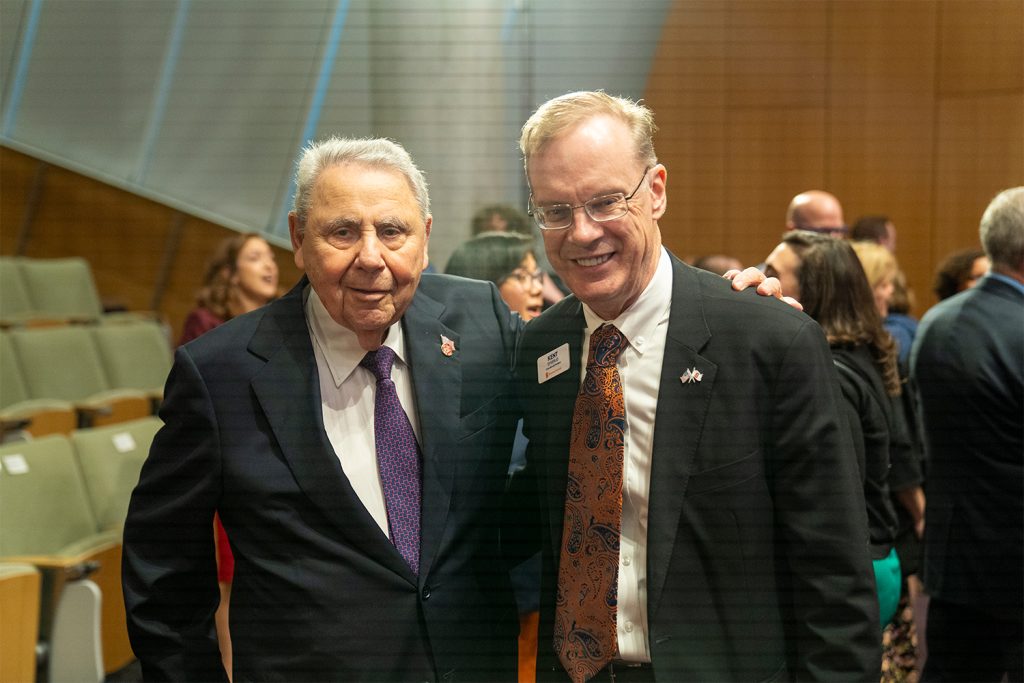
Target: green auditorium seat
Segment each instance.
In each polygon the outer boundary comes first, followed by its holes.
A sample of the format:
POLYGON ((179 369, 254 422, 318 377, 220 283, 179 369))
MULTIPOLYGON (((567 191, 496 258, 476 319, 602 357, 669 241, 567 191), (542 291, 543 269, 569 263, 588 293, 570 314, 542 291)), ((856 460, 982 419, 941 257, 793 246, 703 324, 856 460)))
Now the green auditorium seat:
POLYGON ((91 506, 100 531, 120 531, 124 525, 131 493, 138 481, 140 472, 154 437, 163 422, 155 416, 99 428, 77 430, 70 436, 83 477, 91 506))
POLYGON ((93 327, 91 331, 96 342, 105 372, 113 388, 142 390, 157 403, 162 395, 163 387, 171 366, 173 353, 165 329, 155 321, 136 320, 93 327))
POLYGON ((91 322, 100 320, 103 310, 89 264, 85 259, 77 257, 52 259, 22 259, 21 269, 30 299, 36 314, 76 322, 91 322))
POLYGON ((17 325, 32 318, 34 314, 34 307, 28 293, 28 289, 23 276, 21 264, 24 259, 17 257, 0 256, 0 325, 5 326, 17 325))
POLYGON ((70 440, 65 436, 55 435, 29 441, 0 445, 0 560, 33 564, 43 575, 38 642, 57 659, 88 657, 92 648, 76 645, 74 641, 87 637, 80 633, 69 642, 56 642, 69 633, 70 624, 81 624, 84 630, 101 616, 102 660, 105 672, 117 671, 133 658, 128 644, 120 585, 121 542, 119 532, 99 532, 70 440), (73 586, 68 603, 64 603, 66 588, 86 578, 99 589, 103 601, 96 601, 96 619, 76 614, 88 608, 93 590, 88 586, 73 586))
POLYGON ((106 375, 100 355, 90 330, 82 326, 63 326, 12 330, 8 333, 30 397, 34 399, 58 399, 73 402, 80 413, 79 426, 99 426, 146 416, 152 413, 152 404, 144 391, 125 389, 116 389, 106 375))
POLYGON ((36 437, 57 433, 69 434, 77 426, 78 418, 74 407, 70 402, 56 399, 33 399, 30 395, 10 338, 8 332, 0 331, 0 443, 21 432, 26 432, 36 437))

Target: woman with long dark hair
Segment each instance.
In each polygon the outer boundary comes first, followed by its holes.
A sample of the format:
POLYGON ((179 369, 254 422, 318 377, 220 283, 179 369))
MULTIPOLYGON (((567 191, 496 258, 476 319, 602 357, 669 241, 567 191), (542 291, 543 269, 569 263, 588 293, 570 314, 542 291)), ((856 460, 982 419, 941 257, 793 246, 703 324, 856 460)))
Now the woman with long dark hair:
POLYGON ((871 288, 858 258, 848 242, 804 231, 790 231, 767 259, 766 275, 778 277, 783 284, 783 293, 800 299, 806 313, 818 322, 827 337, 838 373, 846 410, 863 479, 871 549, 879 598, 881 623, 883 627, 891 620, 899 599, 901 581, 899 559, 894 548, 897 518, 890 496, 890 465, 892 456, 905 457, 897 445, 907 443, 903 422, 897 416, 893 398, 900 394, 896 346, 890 335, 884 330, 871 288))

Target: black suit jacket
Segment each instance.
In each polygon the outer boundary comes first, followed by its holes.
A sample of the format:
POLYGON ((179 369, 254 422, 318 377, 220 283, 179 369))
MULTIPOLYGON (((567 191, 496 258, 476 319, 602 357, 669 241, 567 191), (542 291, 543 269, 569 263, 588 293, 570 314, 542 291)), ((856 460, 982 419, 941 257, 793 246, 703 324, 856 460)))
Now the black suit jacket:
POLYGON ((166 424, 157 435, 133 496, 124 533, 123 581, 131 640, 147 679, 195 681, 224 679, 212 623, 218 597, 211 521, 217 509, 232 543, 236 563, 230 611, 235 681, 514 680, 517 611, 498 548, 497 520, 515 427, 510 366, 518 327, 492 285, 426 273, 403 320, 419 415, 423 460, 421 571, 417 578, 362 505, 344 474, 323 428, 317 369, 302 305, 304 280, 285 297, 256 312, 235 319, 178 350, 160 414, 166 424), (441 353, 441 335, 455 341, 456 351, 450 358, 441 353))
POLYGON ((927 507, 924 570, 925 586, 930 595, 1020 622, 1024 607, 1024 387, 1024 295, 1009 284, 988 276, 970 289, 936 305, 923 317, 911 354, 912 377, 919 390, 927 459, 927 507))
MULTIPOLYGON (((673 260, 672 304, 654 430, 647 536, 647 612, 653 669, 659 681, 785 680, 790 677, 825 680, 877 680, 880 660, 880 635, 860 477, 847 428, 838 415, 838 381, 821 328, 808 317, 778 301, 732 291, 728 281, 673 260), (704 373, 701 382, 683 383, 679 377, 690 367, 704 373)), ((551 645, 571 420, 580 378, 579 362, 585 322, 580 301, 571 296, 526 326, 518 367, 530 461, 541 509, 543 571, 538 676, 543 679, 566 680, 551 645), (573 368, 539 385, 536 360, 566 342, 573 368)))

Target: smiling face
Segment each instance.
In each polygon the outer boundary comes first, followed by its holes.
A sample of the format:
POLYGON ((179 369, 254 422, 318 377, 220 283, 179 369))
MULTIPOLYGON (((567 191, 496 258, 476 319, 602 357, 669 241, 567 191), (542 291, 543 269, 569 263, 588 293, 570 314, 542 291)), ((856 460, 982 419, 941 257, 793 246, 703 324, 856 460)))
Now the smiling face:
POLYGON ((235 287, 240 303, 248 310, 264 305, 276 297, 278 290, 278 269, 271 246, 260 237, 250 237, 239 250, 231 283, 235 287))
MULTIPOLYGON (((659 164, 649 171, 634 196, 628 202, 628 212, 620 218, 605 222, 595 222, 582 208, 574 209, 572 225, 564 229, 542 231, 547 255, 553 267, 573 293, 605 320, 612 320, 633 304, 653 277, 657 267, 661 241, 657 220, 664 214, 667 205, 665 168, 659 164)), ((577 206, 595 197, 616 193, 629 195, 644 173, 644 165, 637 157, 629 128, 621 120, 607 116, 597 116, 585 120, 554 137, 529 158, 527 172, 534 203, 538 206, 565 203, 577 206)))
POLYGON ((499 290, 502 298, 512 311, 517 312, 524 320, 528 321, 540 315, 543 307, 542 286, 543 273, 539 270, 534 254, 527 254, 519 265, 500 285, 499 290))
POLYGON ((327 168, 321 173, 312 191, 309 211, 304 229, 300 231, 296 214, 290 214, 289 221, 296 265, 306 273, 312 286, 334 321, 356 333, 363 348, 369 350, 378 348, 389 326, 398 320, 409 306, 427 262, 427 246, 432 218, 422 219, 420 208, 406 178, 398 171, 350 163, 327 168))

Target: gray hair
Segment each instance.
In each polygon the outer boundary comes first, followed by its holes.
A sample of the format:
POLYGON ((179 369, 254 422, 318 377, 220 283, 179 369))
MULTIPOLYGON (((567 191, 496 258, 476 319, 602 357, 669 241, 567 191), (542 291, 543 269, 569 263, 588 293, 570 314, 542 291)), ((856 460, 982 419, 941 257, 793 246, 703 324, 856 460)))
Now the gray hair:
POLYGON ((425 222, 430 210, 430 205, 426 179, 409 154, 400 144, 385 138, 339 138, 333 136, 324 140, 312 142, 304 148, 296 165, 295 183, 296 187, 293 206, 300 229, 304 229, 310 206, 312 190, 323 171, 331 167, 350 163, 397 171, 405 177, 420 207, 421 217, 425 222))
POLYGON ((1024 185, 1002 191, 989 204, 982 217, 979 230, 981 243, 992 264, 993 270, 999 267, 1019 273, 1024 271, 1024 185))

